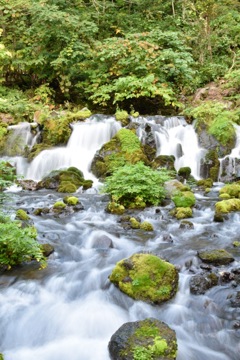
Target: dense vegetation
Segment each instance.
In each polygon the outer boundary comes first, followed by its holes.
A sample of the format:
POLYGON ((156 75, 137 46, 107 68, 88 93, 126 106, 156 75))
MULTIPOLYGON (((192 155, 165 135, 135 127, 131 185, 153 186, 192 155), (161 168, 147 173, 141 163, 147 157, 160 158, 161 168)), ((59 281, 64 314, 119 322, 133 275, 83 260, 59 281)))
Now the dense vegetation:
POLYGON ((238 0, 166 0, 73 0, 69 1, 57 0, 0 0, 1 27, 0 52, 0 112, 26 117, 38 108, 40 104, 52 108, 56 103, 66 106, 73 103, 111 112, 118 107, 129 110, 131 105, 141 113, 156 112, 169 106, 177 111, 183 107, 187 97, 200 87, 211 81, 222 79, 231 85, 234 90, 231 95, 234 102, 239 102, 240 72, 239 68, 240 42, 240 6, 238 0))

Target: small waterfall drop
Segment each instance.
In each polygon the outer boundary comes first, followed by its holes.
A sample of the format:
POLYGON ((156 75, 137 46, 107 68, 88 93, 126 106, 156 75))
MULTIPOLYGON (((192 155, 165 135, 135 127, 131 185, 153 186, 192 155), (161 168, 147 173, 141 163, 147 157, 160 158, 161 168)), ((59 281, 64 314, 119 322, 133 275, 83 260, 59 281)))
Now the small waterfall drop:
POLYGON ((6 146, 6 154, 9 155, 9 153, 12 149, 16 149, 15 150, 18 154, 23 153, 26 147, 30 148, 37 143, 40 133, 38 130, 38 126, 37 123, 33 123, 23 122, 16 125, 14 125, 8 126, 8 130, 10 131, 10 136, 9 134, 6 146))
POLYGON ((235 146, 232 150, 230 154, 221 159, 219 159, 220 163, 219 176, 219 181, 226 181, 233 180, 240 177, 240 126, 235 124, 234 125, 234 126, 236 134, 236 141, 235 146))
POLYGON ((112 136, 114 136, 121 126, 118 122, 116 122, 114 117, 100 118, 100 122, 97 117, 94 116, 84 122, 75 123, 72 126, 73 131, 66 147, 60 147, 43 151, 32 161, 25 174, 25 178, 36 180, 41 180, 42 178, 53 170, 74 166, 80 169, 84 174, 84 178, 93 179, 93 176, 90 172, 90 165, 96 151, 100 149, 102 145, 110 140, 112 136))
POLYGON ((180 117, 171 117, 164 120, 162 124, 158 124, 155 130, 155 134, 157 149, 157 155, 173 155, 175 158, 175 168, 177 171, 182 167, 191 167, 191 173, 196 179, 200 179, 200 161, 204 156, 207 151, 199 147, 197 135, 194 129, 194 126, 187 124, 184 118, 180 117))

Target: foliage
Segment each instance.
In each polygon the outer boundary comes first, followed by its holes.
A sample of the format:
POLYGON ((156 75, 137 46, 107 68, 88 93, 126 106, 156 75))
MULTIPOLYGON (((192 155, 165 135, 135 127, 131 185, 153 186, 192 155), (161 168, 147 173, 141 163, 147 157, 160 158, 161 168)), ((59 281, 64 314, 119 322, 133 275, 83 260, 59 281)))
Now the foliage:
POLYGON ((1 214, 0 231, 0 266, 9 269, 13 266, 26 262, 33 260, 33 259, 40 263, 41 268, 46 267, 46 261, 43 255, 40 244, 36 241, 37 233, 36 228, 32 227, 33 226, 22 228, 21 226, 21 222, 17 221, 12 221, 8 218, 1 214))
POLYGON ((174 203, 176 207, 193 207, 196 201, 194 194, 190 191, 177 191, 175 192, 174 192, 171 198, 174 203))
POLYGON ((146 204, 151 205, 156 205, 160 204, 165 195, 165 192, 163 186, 164 182, 170 179, 168 172, 161 170, 155 171, 150 168, 146 166, 141 162, 139 162, 133 165, 126 165, 118 169, 110 176, 106 180, 104 185, 103 190, 104 191, 111 194, 112 198, 116 201, 126 206, 130 203, 134 201, 139 196, 146 204))
POLYGON ((9 186, 17 179, 16 174, 16 169, 6 161, 0 161, 0 191, 2 191, 9 186))

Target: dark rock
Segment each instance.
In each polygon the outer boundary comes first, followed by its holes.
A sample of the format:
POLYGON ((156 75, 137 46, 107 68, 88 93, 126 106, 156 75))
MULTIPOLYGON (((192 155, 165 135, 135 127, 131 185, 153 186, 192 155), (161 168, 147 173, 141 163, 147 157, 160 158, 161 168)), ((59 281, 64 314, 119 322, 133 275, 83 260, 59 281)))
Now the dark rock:
POLYGON ((143 352, 145 356, 144 359, 172 360, 176 359, 177 353, 177 343, 175 331, 170 328, 164 323, 156 319, 151 318, 141 321, 131 322, 123 324, 112 336, 108 345, 111 360, 132 360, 141 358, 143 352))
POLYGON ((217 211, 214 215, 214 217, 213 221, 216 222, 224 222, 224 215, 221 213, 217 213, 217 211))
POLYGON ((223 283, 229 282, 233 280, 234 280, 235 277, 233 273, 229 272, 225 271, 227 272, 224 272, 220 274, 220 278, 221 282, 225 282, 223 283))
POLYGON ((239 308, 240 306, 240 291, 237 291, 237 292, 228 296, 228 298, 230 301, 230 306, 234 308, 239 308))
POLYGON ((198 252, 198 255, 200 259, 204 262, 212 264, 216 266, 221 265, 225 265, 230 263, 235 260, 234 259, 232 255, 225 250, 223 249, 215 249, 217 250, 202 251, 198 252))
POLYGON ((218 283, 218 276, 214 273, 209 273, 211 274, 199 275, 201 274, 193 276, 190 280, 190 291, 191 293, 196 295, 203 294, 209 289, 217 285, 218 283))
POLYGON ((47 244, 41 244, 41 248, 43 252, 43 255, 46 257, 50 256, 54 251, 54 247, 52 245, 45 243, 47 244))

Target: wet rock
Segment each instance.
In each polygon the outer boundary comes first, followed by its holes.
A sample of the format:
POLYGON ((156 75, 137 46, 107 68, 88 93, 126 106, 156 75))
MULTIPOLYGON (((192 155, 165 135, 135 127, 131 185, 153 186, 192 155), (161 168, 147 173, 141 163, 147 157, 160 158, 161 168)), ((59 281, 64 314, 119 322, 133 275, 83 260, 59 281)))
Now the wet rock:
POLYGON ((230 300, 229 302, 231 307, 236 308, 240 308, 240 291, 235 292, 237 293, 231 294, 229 295, 228 298, 230 300))
POLYGON ((194 224, 192 222, 185 220, 181 221, 181 222, 179 226, 180 229, 192 229, 194 228, 194 224))
POLYGON ((215 286, 218 284, 218 277, 215 273, 212 273, 203 275, 199 274, 194 276, 190 279, 190 291, 191 293, 196 295, 205 294, 206 291, 215 286))
POLYGON ((41 248, 43 252, 43 254, 45 257, 49 257, 54 251, 54 247, 51 245, 47 243, 45 244, 41 244, 41 248))
POLYGON ((113 243, 111 239, 106 235, 101 235, 93 240, 92 247, 96 249, 104 249, 113 248, 113 243))
POLYGON ((172 298, 176 294, 178 286, 178 272, 175 266, 151 254, 134 254, 127 260, 127 264, 131 264, 131 266, 126 266, 126 258, 118 262, 109 277, 110 281, 119 288, 122 292, 135 299, 157 304, 164 302, 172 298), (130 283, 124 283, 123 280, 125 277, 130 277, 133 281, 130 283))
POLYGON ((234 280, 235 277, 233 273, 226 271, 220 273, 220 278, 221 282, 225 283, 232 282, 230 281, 234 280))
POLYGON ((165 168, 169 170, 175 170, 174 164, 175 160, 175 157, 172 155, 158 155, 151 164, 152 168, 155 169, 161 168, 165 168))
POLYGON ((38 188, 38 183, 32 180, 18 180, 18 184, 22 187, 23 190, 36 191, 38 188))
POLYGON ((240 321, 236 321, 233 325, 233 328, 236 329, 240 329, 240 321))
POLYGON ((125 360, 144 359, 173 360, 177 358, 177 341, 175 331, 171 329, 168 325, 154 318, 149 318, 142 321, 131 322, 123 324, 112 336, 108 345, 111 360, 125 360))
POLYGON ((163 234, 162 236, 162 240, 166 242, 173 242, 173 239, 171 235, 166 233, 167 234, 163 234))
POLYGON ((213 220, 215 222, 220 222, 218 223, 223 222, 224 222, 224 215, 222 213, 216 212, 215 212, 213 220))
POLYGON ((233 256, 225 250, 223 249, 215 249, 217 250, 202 251, 198 252, 198 257, 204 262, 212 264, 216 266, 221 265, 226 265, 230 263, 235 260, 234 259, 233 256))

